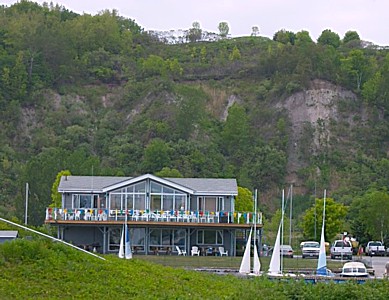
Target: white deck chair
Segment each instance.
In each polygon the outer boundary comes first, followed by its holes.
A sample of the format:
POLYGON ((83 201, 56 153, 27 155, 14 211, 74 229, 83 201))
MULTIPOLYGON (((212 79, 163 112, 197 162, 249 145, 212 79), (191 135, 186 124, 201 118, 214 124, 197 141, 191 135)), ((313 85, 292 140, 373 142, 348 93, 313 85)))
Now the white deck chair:
POLYGON ((192 256, 196 255, 198 256, 200 255, 200 251, 198 247, 196 246, 192 246, 191 253, 192 256))
POLYGON ((176 245, 176 249, 178 253, 178 255, 181 255, 186 256, 187 252, 186 254, 186 250, 182 250, 177 246, 176 245))
POLYGON ((228 256, 228 250, 225 250, 224 247, 219 247, 219 250, 220 256, 224 256, 222 255, 228 256))

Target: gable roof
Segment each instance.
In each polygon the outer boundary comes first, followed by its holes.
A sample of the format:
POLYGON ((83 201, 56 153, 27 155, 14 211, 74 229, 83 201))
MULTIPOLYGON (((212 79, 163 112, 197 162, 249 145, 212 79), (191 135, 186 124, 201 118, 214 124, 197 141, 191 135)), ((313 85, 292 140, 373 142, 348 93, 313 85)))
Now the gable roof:
POLYGON ((161 178, 150 174, 146 174, 138 177, 121 177, 99 176, 62 176, 58 189, 60 193, 68 192, 73 193, 77 192, 82 193, 102 193, 111 191, 122 187, 128 185, 148 179, 153 180, 161 184, 169 186, 190 194, 199 195, 238 195, 236 179, 212 178, 161 178))

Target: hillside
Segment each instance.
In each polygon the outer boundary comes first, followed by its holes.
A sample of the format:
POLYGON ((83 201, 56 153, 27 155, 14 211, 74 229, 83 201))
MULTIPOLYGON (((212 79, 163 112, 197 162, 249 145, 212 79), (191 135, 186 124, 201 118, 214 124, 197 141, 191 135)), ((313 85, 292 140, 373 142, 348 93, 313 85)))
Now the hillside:
POLYGON ((0 124, 2 129, 0 133, 0 215, 23 219, 25 183, 29 183, 31 193, 29 219, 32 224, 42 224, 44 210, 51 202, 51 187, 59 171, 68 170, 75 175, 121 175, 134 176, 145 173, 156 173, 168 176, 171 171, 186 177, 233 177, 238 179, 238 184, 251 190, 258 188, 261 195, 261 208, 269 217, 279 206, 280 190, 293 184, 300 213, 310 206, 310 199, 316 190, 321 191, 325 188, 338 201, 350 206, 353 198, 362 195, 370 189, 388 189, 389 121, 388 117, 389 67, 388 50, 364 43, 355 32, 350 31, 343 39, 331 31, 323 31, 323 38, 314 43, 305 30, 297 33, 282 31, 275 33, 273 40, 258 36, 218 40, 214 42, 195 40, 177 44, 167 44, 144 31, 133 21, 107 11, 95 16, 76 14, 62 7, 23 1, 0 11, 0 124), (20 25, 30 29, 27 34, 20 25))

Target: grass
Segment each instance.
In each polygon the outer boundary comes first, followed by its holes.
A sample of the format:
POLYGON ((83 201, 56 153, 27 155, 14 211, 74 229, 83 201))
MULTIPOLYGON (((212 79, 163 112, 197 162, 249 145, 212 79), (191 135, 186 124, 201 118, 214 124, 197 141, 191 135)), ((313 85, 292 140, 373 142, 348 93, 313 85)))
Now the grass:
MULTIPOLYGON (((238 267, 240 263, 240 257, 188 257, 166 256, 136 256, 131 260, 120 259, 115 255, 108 255, 104 257, 108 260, 103 261, 58 243, 40 239, 36 240, 18 240, 0 244, 0 299, 166 299, 276 299, 381 299, 389 299, 389 281, 376 280, 360 285, 351 282, 339 285, 331 283, 320 283, 313 285, 294 280, 286 282, 268 280, 266 277, 242 278, 231 275, 219 275, 182 269, 200 266, 229 267, 238 267)), ((292 260, 285 260, 285 265, 301 263, 292 260)), ((268 264, 268 258, 263 260, 263 265, 268 264)), ((315 260, 307 261, 306 264, 314 264, 315 260)))
MULTIPOLYGON (((136 255, 136 259, 144 260, 161 265, 179 268, 208 268, 229 269, 238 271, 241 263, 242 257, 196 256, 190 256, 154 255, 136 255)), ((284 258, 283 263, 284 270, 296 270, 301 269, 314 271, 317 267, 317 259, 288 258, 284 258)), ((343 263, 339 261, 328 260, 327 267, 333 271, 335 271, 342 267, 343 263)), ((260 257, 261 265, 261 270, 267 270, 270 262, 270 257, 260 257)))

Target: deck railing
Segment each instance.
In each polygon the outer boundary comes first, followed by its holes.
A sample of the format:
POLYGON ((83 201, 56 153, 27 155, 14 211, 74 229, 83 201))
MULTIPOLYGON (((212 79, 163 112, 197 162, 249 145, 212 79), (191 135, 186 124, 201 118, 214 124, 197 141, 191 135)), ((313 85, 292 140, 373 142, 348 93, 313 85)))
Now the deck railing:
POLYGON ((122 221, 127 217, 127 221, 137 221, 170 222, 182 222, 205 223, 244 223, 251 224, 256 220, 257 224, 262 224, 262 214, 260 213, 255 214, 251 212, 237 212, 219 211, 215 212, 209 211, 194 211, 174 210, 166 211, 134 210, 116 210, 85 208, 78 209, 58 208, 50 208, 52 207, 46 209, 46 220, 85 221, 122 221))

